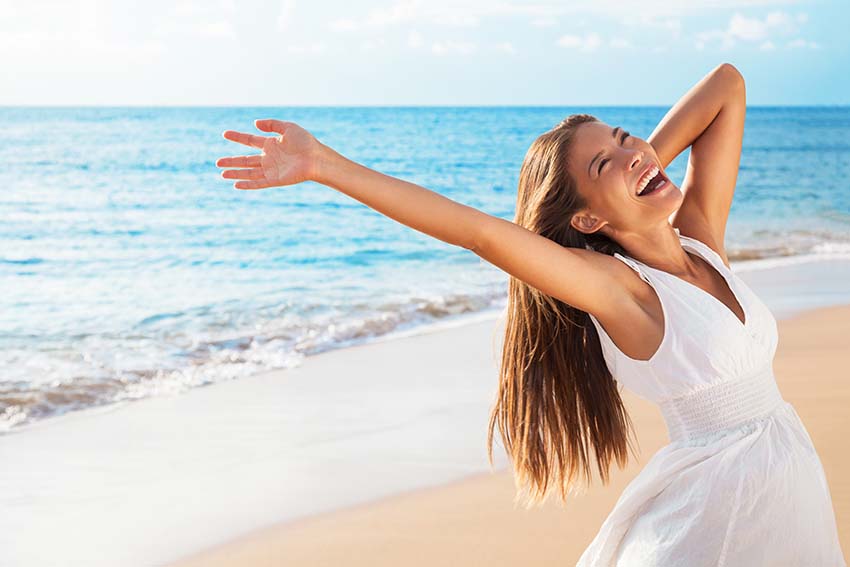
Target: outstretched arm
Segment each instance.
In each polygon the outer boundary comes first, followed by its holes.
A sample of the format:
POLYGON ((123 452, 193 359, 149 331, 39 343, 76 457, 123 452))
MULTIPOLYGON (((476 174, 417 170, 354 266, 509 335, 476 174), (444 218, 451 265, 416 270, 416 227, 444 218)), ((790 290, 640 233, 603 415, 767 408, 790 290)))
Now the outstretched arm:
POLYGON ((220 167, 242 167, 223 171, 222 177, 239 180, 234 185, 239 189, 253 189, 289 185, 309 180, 334 188, 400 223, 448 243, 468 249, 504 271, 543 292, 578 308, 600 316, 619 310, 634 308, 635 304, 620 282, 624 265, 614 258, 588 250, 567 248, 514 223, 459 203, 418 185, 380 173, 350 160, 323 144, 295 123, 275 120, 257 120, 256 125, 260 130, 281 134, 271 138, 226 130, 224 138, 263 150, 261 155, 220 158, 216 163, 220 167))
POLYGON ((314 181, 333 188, 353 198, 375 210, 407 226, 445 242, 477 252, 479 248, 479 236, 481 228, 490 216, 476 209, 460 203, 418 185, 378 172, 349 159, 324 145, 319 154, 314 181))
POLYGON ((218 167, 244 167, 248 169, 227 170, 222 173, 222 177, 242 180, 235 183, 236 189, 256 189, 293 184, 304 181, 311 180, 333 188, 401 223, 445 242, 472 250, 476 249, 478 231, 486 214, 412 183, 383 174, 352 161, 320 142, 308 132, 294 123, 275 120, 257 120, 256 125, 259 130, 281 134, 280 138, 270 138, 232 131, 225 131, 224 138, 263 150, 263 155, 222 158, 217 161, 218 167))

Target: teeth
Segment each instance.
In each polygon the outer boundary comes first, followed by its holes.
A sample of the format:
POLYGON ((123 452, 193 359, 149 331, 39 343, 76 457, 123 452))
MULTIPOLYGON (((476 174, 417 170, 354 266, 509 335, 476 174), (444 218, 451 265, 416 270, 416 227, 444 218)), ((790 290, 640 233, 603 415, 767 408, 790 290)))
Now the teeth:
POLYGON ((640 194, 645 188, 648 182, 659 173, 659 169, 657 166, 653 166, 641 180, 638 186, 638 194, 640 194))

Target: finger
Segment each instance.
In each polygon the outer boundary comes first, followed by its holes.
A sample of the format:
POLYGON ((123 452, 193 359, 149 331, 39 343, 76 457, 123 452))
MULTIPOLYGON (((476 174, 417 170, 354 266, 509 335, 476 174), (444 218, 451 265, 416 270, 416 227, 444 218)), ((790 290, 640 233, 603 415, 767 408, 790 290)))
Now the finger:
POLYGON ((216 162, 216 166, 221 167, 257 167, 261 166, 262 160, 262 155, 255 155, 253 156, 236 156, 219 158, 216 162))
POLYGON ((260 130, 268 132, 274 132, 284 134, 291 123, 273 119, 260 119, 255 121, 255 126, 260 130))
POLYGON ((261 168, 253 168, 249 169, 243 169, 227 170, 223 171, 221 175, 223 178, 234 179, 243 179, 250 180, 263 179, 264 176, 261 168))
POLYGON ((222 134, 225 139, 258 148, 263 148, 265 142, 268 138, 260 136, 228 130, 227 130, 222 134))
POLYGON ((267 181, 263 180, 253 180, 251 181, 239 181, 234 184, 234 187, 238 189, 259 189, 263 188, 272 187, 273 185, 267 181))

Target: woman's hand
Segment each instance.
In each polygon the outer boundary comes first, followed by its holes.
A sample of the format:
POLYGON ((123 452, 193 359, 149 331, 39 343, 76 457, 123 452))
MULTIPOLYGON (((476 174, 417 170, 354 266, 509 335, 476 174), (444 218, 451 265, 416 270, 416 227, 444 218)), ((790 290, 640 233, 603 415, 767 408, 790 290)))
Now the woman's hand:
POLYGON ((227 130, 222 134, 225 139, 263 150, 259 155, 224 157, 216 160, 216 167, 241 168, 222 171, 222 178, 242 180, 233 184, 236 189, 258 189, 276 186, 284 186, 315 179, 322 144, 306 130, 294 123, 271 119, 255 120, 256 127, 261 131, 277 133, 281 136, 267 137, 227 130))

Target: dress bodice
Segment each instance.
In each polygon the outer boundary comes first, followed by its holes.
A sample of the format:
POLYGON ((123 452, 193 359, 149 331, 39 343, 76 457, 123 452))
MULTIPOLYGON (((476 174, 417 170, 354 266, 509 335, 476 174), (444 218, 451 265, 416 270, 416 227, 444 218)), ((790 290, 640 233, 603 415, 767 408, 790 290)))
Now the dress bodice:
POLYGON ((694 238, 682 235, 675 229, 683 247, 698 254, 723 277, 745 314, 744 322, 726 305, 704 290, 678 277, 618 253, 613 255, 627 264, 655 290, 661 304, 664 320, 664 335, 656 352, 647 360, 633 359, 619 349, 595 317, 590 316, 597 331, 605 360, 614 378, 639 396, 659 404, 664 412, 672 438, 677 436, 676 413, 703 413, 701 431, 728 425, 728 419, 720 416, 731 411, 728 404, 737 404, 748 398, 751 407, 771 407, 778 396, 772 374, 772 362, 778 343, 778 332, 776 320, 770 310, 738 276, 724 264, 721 257, 706 244, 694 238), (688 406, 684 405, 685 398, 691 400, 688 406))
POLYGON ((621 352, 592 315, 607 365, 616 379, 633 392, 658 404, 666 424, 671 442, 658 449, 623 491, 594 539, 579 559, 576 567, 614 567, 660 565, 667 567, 718 567, 746 565, 826 565, 845 566, 826 476, 811 439, 794 407, 780 395, 773 372, 773 359, 778 343, 777 322, 765 304, 725 265, 719 255, 701 241, 677 233, 684 248, 697 254, 721 274, 745 314, 744 322, 724 303, 692 283, 623 255, 614 255, 635 270, 656 292, 663 308, 665 331, 660 347, 648 360, 634 360, 621 352))

